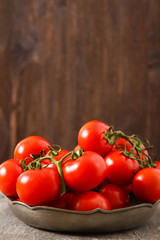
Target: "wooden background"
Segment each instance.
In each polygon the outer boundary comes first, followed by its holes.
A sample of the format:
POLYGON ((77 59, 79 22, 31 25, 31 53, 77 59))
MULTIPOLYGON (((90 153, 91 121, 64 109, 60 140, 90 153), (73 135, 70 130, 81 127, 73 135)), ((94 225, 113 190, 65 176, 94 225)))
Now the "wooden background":
POLYGON ((52 143, 60 144, 64 148, 72 149, 77 144, 77 133, 80 127, 87 121, 97 119, 113 125, 129 134, 136 133, 142 138, 148 138, 154 146, 153 154, 160 158, 159 142, 160 134, 160 99, 159 95, 160 91, 160 0, 153 0, 53 0, 0 0, 0 152, 0 161, 4 161, 13 155, 13 150, 17 142, 29 135, 39 135, 46 138, 52 143))

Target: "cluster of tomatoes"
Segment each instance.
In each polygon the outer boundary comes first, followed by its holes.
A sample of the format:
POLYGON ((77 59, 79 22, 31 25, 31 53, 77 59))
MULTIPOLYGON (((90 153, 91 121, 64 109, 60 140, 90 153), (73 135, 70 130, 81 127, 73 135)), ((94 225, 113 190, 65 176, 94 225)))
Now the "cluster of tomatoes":
POLYGON ((106 210, 122 208, 130 206, 132 196, 142 202, 146 202, 153 203, 160 199, 160 167, 159 162, 153 162, 148 153, 149 148, 145 147, 143 142, 135 135, 129 136, 120 131, 114 131, 113 128, 102 122, 94 120, 83 125, 79 131, 78 136, 78 144, 73 151, 68 151, 56 146, 52 146, 46 139, 36 136, 31 136, 24 139, 17 144, 14 151, 14 159, 10 159, 4 162, 0 166, 0 191, 8 197, 15 200, 23 202, 31 206, 35 206, 40 205, 80 211, 87 211, 99 208, 106 210))

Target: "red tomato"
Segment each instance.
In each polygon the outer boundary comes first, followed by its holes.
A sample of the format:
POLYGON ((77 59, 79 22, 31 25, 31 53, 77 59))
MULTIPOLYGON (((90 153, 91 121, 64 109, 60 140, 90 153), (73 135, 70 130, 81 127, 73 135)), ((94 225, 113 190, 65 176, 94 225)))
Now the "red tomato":
POLYGON ((106 165, 103 158, 98 154, 94 152, 90 151, 86 152, 76 160, 71 160, 65 163, 62 170, 63 170, 63 174, 66 185, 71 189, 75 191, 87 191, 92 189, 99 185, 104 179, 106 174, 106 165))
POLYGON ((56 168, 42 168, 44 169, 33 170, 29 170, 22 173, 19 177, 17 181, 17 193, 20 199, 25 203, 31 206, 33 206, 45 204, 53 201, 59 196, 61 189, 61 185, 60 178, 58 172, 56 168))
MULTIPOLYGON (((43 167, 52 168, 57 168, 55 164, 56 163, 53 163, 50 159, 46 159, 41 162, 41 163, 43 167)), ((63 158, 61 157, 63 157, 68 153, 70 152, 67 150, 61 150, 59 154, 55 156, 54 155, 54 160, 59 161, 63 158)), ((62 162, 62 163, 66 163, 64 162, 69 159, 70 157, 71 159, 71 155, 67 156, 62 162)))
MULTIPOLYGON (((126 150, 129 151, 131 150, 133 146, 128 140, 124 138, 121 138, 116 141, 116 145, 113 145, 113 150, 118 150, 119 148, 120 147, 124 152, 126 146, 126 150), (117 144, 118 146, 119 147, 116 146, 117 144)), ((134 149, 132 153, 136 154, 136 149, 135 151, 134 149)))
POLYGON ((96 192, 88 191, 90 192, 79 193, 81 194, 76 195, 73 199, 72 203, 71 204, 71 210, 84 211, 88 211, 93 210, 97 208, 103 209, 105 210, 109 210, 111 209, 109 201, 101 194, 96 192))
POLYGON ((70 207, 71 202, 74 196, 74 194, 72 193, 65 193, 62 195, 52 203, 49 205, 49 206, 57 208, 65 209, 69 209, 70 207))
MULTIPOLYGON (((62 149, 59 154, 54 157, 55 160, 58 161, 62 159, 62 157, 63 157, 70 152, 68 150, 64 150, 62 149)), ((66 157, 63 161, 65 161, 71 157, 71 155, 70 155, 66 157)))
POLYGON ((111 206, 111 209, 117 209, 127 207, 130 205, 130 201, 129 196, 125 190, 121 187, 117 185, 112 184, 108 184, 104 186, 100 189, 100 193, 106 197, 108 199, 111 206))
POLYGON ((112 147, 108 142, 103 135, 104 135, 105 131, 109 129, 109 126, 101 121, 94 120, 88 122, 82 126, 78 134, 78 143, 81 148, 85 151, 93 151, 98 153, 102 156, 104 157, 106 154, 112 150, 112 147))
POLYGON ((156 168, 159 169, 160 169, 160 161, 155 161, 156 166, 157 164, 156 168))
MULTIPOLYGON (((45 139, 41 137, 37 136, 29 136, 24 139, 17 144, 14 151, 14 158, 17 159, 25 159, 26 157, 30 157, 30 154, 38 155, 40 152, 41 151, 45 149, 49 146, 51 147, 50 143, 45 139)), ((47 150, 49 150, 48 148, 47 150)))
MULTIPOLYGON (((62 158, 63 157, 68 153, 70 152, 67 150, 63 150, 63 149, 57 154, 59 155, 54 156, 54 159, 57 161, 61 160, 62 158)), ((51 160, 47 159, 44 160, 40 163, 44 166, 50 164, 52 164, 51 160)), ((64 162, 72 156, 70 155, 66 157, 63 161, 64 162)))
MULTIPOLYGON (((133 146, 129 141, 124 138, 121 138, 116 141, 116 145, 113 146, 113 150, 118 150, 119 148, 120 146, 121 148, 121 150, 124 151, 126 147, 126 150, 129 152, 133 147, 133 146), (118 146, 118 147, 116 146, 117 144, 118 146)), ((148 154, 148 151, 146 150, 142 151, 145 153, 141 153, 141 156, 144 161, 145 159, 145 154, 149 155, 148 154)), ((132 152, 132 154, 137 154, 137 151, 134 149, 132 152)), ((144 148, 144 146, 142 143, 142 148, 144 148)), ((137 158, 138 159, 139 159, 138 155, 137 158)))
POLYGON ((122 186, 123 188, 127 193, 131 193, 132 191, 132 184, 128 184, 130 185, 124 185, 122 186))
POLYGON ((19 198, 15 200, 21 202, 23 202, 19 199, 19 198))
MULTIPOLYGON (((26 166, 35 159, 30 157, 26 159, 25 162, 26 166)), ((22 160, 23 160, 22 162, 19 158, 18 160, 20 163, 20 160, 22 165, 24 162, 23 158, 22 160)))
POLYGON ((18 161, 14 159, 10 159, 4 162, 0 165, 0 191, 4 194, 9 197, 15 198, 17 197, 16 188, 16 183, 19 176, 23 171, 22 167, 19 165, 19 161, 18 161))
POLYGON ((137 161, 129 158, 124 155, 118 150, 112 150, 107 156, 106 154, 105 160, 107 168, 106 172, 106 176, 112 184, 113 183, 119 185, 127 185, 131 183, 134 176, 140 169, 139 165, 137 161))
POLYGON ((146 202, 153 203, 160 199, 160 170, 155 168, 147 168, 143 169, 136 174, 133 180, 132 187, 133 185, 133 192, 136 197, 140 200, 146 202))

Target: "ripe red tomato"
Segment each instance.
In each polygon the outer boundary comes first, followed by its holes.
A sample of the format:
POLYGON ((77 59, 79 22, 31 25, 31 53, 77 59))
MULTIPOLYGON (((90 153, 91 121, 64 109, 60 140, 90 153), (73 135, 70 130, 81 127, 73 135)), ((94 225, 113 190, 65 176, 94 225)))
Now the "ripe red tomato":
POLYGON ((131 193, 132 191, 132 184, 128 184, 130 185, 123 185, 122 187, 127 193, 131 193))
POLYGON ((160 169, 160 161, 155 161, 156 166, 157 164, 156 168, 159 169, 160 169))
POLYGON ((23 171, 22 167, 19 165, 19 161, 18 161, 14 159, 10 159, 4 162, 0 165, 0 191, 4 194, 9 197, 15 198, 17 197, 16 188, 16 183, 19 176, 23 171))
POLYGON ((111 209, 115 209, 127 207, 130 205, 130 201, 128 193, 121 187, 117 185, 113 184, 107 184, 100 189, 100 193, 106 197, 108 199, 111 206, 111 209))
POLYGON ((136 174, 133 180, 132 187, 133 185, 133 192, 136 197, 140 200, 146 202, 153 203, 160 199, 160 170, 156 168, 147 168, 143 169, 136 174))
POLYGON ((42 168, 44 169, 29 170, 22 173, 19 177, 17 181, 16 190, 17 188, 17 193, 22 202, 23 202, 31 206, 33 206, 45 204, 53 201, 59 196, 61 189, 61 185, 60 178, 58 172, 56 168, 42 168))
MULTIPOLYGON (((123 152, 125 150, 125 147, 128 152, 133 148, 133 146, 128 140, 124 138, 121 138, 116 141, 116 145, 113 145, 113 150, 118 150, 119 148, 120 147, 123 152), (118 146, 118 147, 116 146, 117 144, 118 146)), ((142 159, 145 160, 145 154, 149 155, 148 154, 148 151, 146 150, 142 151, 145 153, 140 153, 142 159)), ((137 151, 134 149, 132 152, 132 154, 137 154, 137 151)), ((143 143, 141 147, 144 148, 144 147, 143 143)), ((139 159, 139 156, 137 156, 137 159, 139 159)))
POLYGON ((106 174, 106 165, 103 158, 98 154, 94 152, 90 151, 86 152, 84 152, 84 154, 75 160, 71 160, 65 163, 62 170, 63 170, 63 174, 65 182, 68 187, 73 190, 82 192, 83 191, 87 191, 92 189, 99 185, 104 179, 106 174))
POLYGON ((29 136, 24 139, 17 144, 14 151, 14 158, 17 159, 25 159, 26 157, 30 157, 30 154, 38 155, 40 152, 41 151, 45 149, 49 146, 51 147, 50 143, 45 139, 41 137, 37 136, 29 136))
POLYGON ((74 196, 74 194, 72 193, 64 193, 64 194, 57 198, 54 202, 49 205, 49 206, 57 208, 65 209, 69 209, 70 207, 71 202, 74 196))
POLYGON ((76 195, 73 199, 71 205, 71 210, 84 211, 88 211, 93 210, 97 208, 103 209, 105 210, 109 210, 111 209, 109 201, 101 194, 96 192, 89 191, 87 192, 81 193, 76 195))
MULTIPOLYGON (((57 161, 61 160, 62 158, 63 157, 70 152, 68 150, 64 150, 62 149, 55 157, 54 155, 54 159, 57 161)), ((40 163, 44 166, 50 164, 52 164, 51 160, 47 159, 44 160, 40 163)), ((70 155, 66 157, 63 161, 64 162, 71 157, 70 155)))
POLYGON ((78 143, 81 148, 85 151, 93 151, 98 153, 102 156, 104 157, 107 153, 111 151, 112 147, 108 142, 103 135, 104 135, 105 131, 108 131, 109 127, 108 125, 100 121, 94 120, 92 121, 90 121, 83 125, 79 131, 78 136, 78 143))
MULTIPOLYGON (((54 157, 55 160, 58 161, 62 159, 62 157, 63 157, 70 152, 67 150, 62 149, 59 154, 54 157)), ((65 161, 71 157, 71 155, 67 156, 64 160, 65 161)))
POLYGON ((134 176, 140 169, 139 165, 137 161, 129 158, 124 155, 118 150, 114 150, 110 152, 110 153, 106 155, 105 160, 107 168, 106 171, 106 176, 112 184, 113 183, 119 185, 128 185, 131 183, 134 176))

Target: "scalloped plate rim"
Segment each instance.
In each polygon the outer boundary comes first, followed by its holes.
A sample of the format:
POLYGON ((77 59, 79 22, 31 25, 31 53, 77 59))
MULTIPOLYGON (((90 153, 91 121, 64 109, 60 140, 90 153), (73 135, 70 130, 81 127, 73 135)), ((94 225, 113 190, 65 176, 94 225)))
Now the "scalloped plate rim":
POLYGON ((117 209, 105 210, 99 208, 89 211, 80 211, 65 209, 58 208, 46 206, 30 206, 22 202, 14 200, 12 200, 9 198, 5 196, 9 202, 13 205, 21 205, 29 209, 30 210, 36 211, 41 210, 48 210, 61 212, 66 213, 76 214, 87 215, 94 214, 98 212, 106 214, 108 214, 128 211, 131 210, 144 207, 153 208, 159 204, 160 202, 160 200, 159 200, 152 204, 153 203, 141 203, 137 204, 124 208, 117 209))

